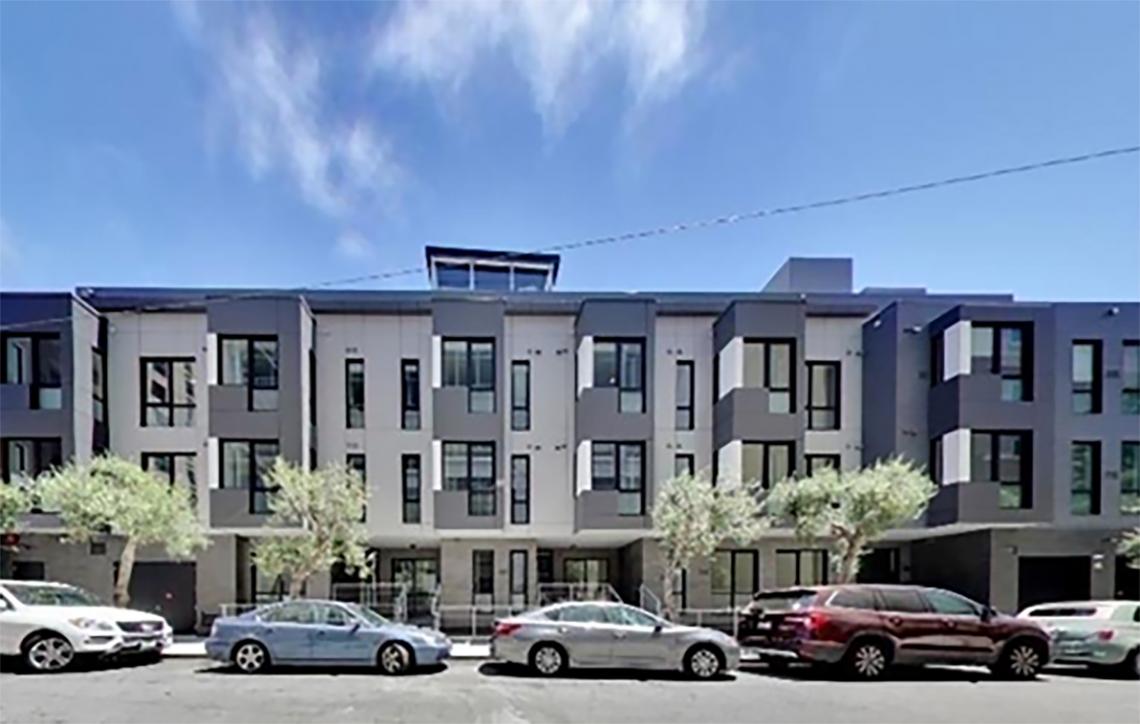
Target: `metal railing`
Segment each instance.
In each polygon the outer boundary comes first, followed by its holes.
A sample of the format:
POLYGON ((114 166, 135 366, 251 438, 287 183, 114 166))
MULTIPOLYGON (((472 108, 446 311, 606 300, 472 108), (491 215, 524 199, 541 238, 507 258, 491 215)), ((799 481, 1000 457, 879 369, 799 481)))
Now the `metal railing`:
POLYGON ((739 629, 740 610, 736 608, 684 608, 677 610, 673 622, 688 625, 703 626, 717 629, 736 637, 739 629))
POLYGON ((490 636, 496 620, 524 612, 531 607, 523 605, 500 604, 496 605, 468 605, 438 604, 435 609, 434 628, 450 635, 461 636, 468 636, 472 638, 490 636))
POLYGON ((639 585, 638 593, 639 595, 639 607, 658 616, 662 615, 663 605, 661 600, 645 583, 639 585))
POLYGON ((404 583, 337 583, 332 585, 331 596, 333 600, 349 603, 356 603, 398 622, 406 622, 408 611, 408 585, 404 583))
POLYGON ((605 583, 544 583, 538 585, 538 607, 566 601, 607 601, 619 602, 623 601, 611 584, 605 583))
POLYGON ((260 603, 224 603, 220 605, 219 617, 229 617, 238 616, 242 614, 255 609, 266 604, 260 603))

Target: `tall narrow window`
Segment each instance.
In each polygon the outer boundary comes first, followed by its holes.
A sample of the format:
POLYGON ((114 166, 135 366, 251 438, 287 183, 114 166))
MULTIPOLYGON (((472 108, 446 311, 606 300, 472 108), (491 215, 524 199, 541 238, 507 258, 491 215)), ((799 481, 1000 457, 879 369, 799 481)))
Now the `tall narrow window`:
POLYGON ((1071 446, 1071 475, 1070 512, 1075 516, 1100 514, 1101 501, 1100 478, 1100 442, 1074 442, 1071 446))
POLYGON ((1120 481, 1120 513, 1134 515, 1140 512, 1140 442, 1130 441, 1124 441, 1121 448, 1120 481))
POLYGON ((62 405, 62 349, 59 334, 31 334, 27 335, 4 335, 3 381, 8 384, 29 385, 29 404, 31 409, 60 409, 62 405))
POLYGON ((404 524, 417 524, 421 522, 421 471, 420 456, 416 454, 404 454, 402 458, 402 519, 404 524))
POLYGON ((644 442, 594 442, 592 446, 592 490, 616 490, 618 494, 618 515, 644 515, 644 442))
POLYGON ((472 550, 472 595, 473 603, 478 606, 487 606, 493 604, 494 596, 494 550, 472 550))
POLYGON ((1100 341, 1076 341, 1072 343, 1071 365, 1072 397, 1072 411, 1077 414, 1095 414, 1101 412, 1102 368, 1102 346, 1100 341))
POLYGON ((932 334, 930 347, 929 380, 931 386, 935 386, 941 382, 944 374, 944 342, 943 333, 932 334))
POLYGON ((511 524, 530 524, 530 458, 526 455, 514 455, 511 459, 511 524))
POLYGON ((942 449, 942 437, 938 436, 930 440, 929 459, 928 474, 931 480, 935 483, 941 485, 942 481, 942 460, 943 456, 942 449))
POLYGON ((805 459, 806 472, 808 477, 818 471, 829 468, 838 471, 840 470, 840 454, 820 454, 806 454, 805 459))
POLYGON ((794 474, 794 442, 743 442, 741 446, 742 450, 741 472, 743 481, 748 483, 759 482, 765 490, 794 474))
POLYGON ((104 354, 97 348, 93 347, 91 360, 92 366, 92 392, 93 414, 95 421, 102 423, 105 419, 105 407, 106 399, 104 354))
POLYGON ((311 349, 308 352, 308 358, 309 362, 308 369, 308 390, 309 422, 311 426, 316 426, 317 422, 317 364, 315 350, 311 349))
POLYGON ((824 549, 791 549, 776 551, 776 587, 827 585, 828 581, 828 551, 824 549))
POLYGON ((1001 399, 1005 401, 1032 401, 1032 338, 1030 325, 974 323, 971 328, 972 363, 971 370, 973 374, 991 374, 999 376, 1001 381, 1001 399))
POLYGON ((971 480, 975 482, 994 482, 999 484, 999 507, 1007 509, 1032 508, 1032 492, 1031 469, 1032 465, 1031 434, 1026 432, 1004 432, 976 431, 971 434, 971 480))
POLYGON ((468 392, 468 411, 472 413, 489 413, 495 411, 495 364, 494 341, 483 339, 446 339, 442 341, 443 355, 443 387, 465 387, 468 392))
POLYGON ((840 362, 807 362, 808 378, 808 402, 807 409, 809 430, 839 430, 840 380, 840 362))
POLYGON ((1123 356, 1121 372, 1122 384, 1122 414, 1140 415, 1140 341, 1134 340, 1124 341, 1123 348, 1123 356))
POLYGON ((513 361, 511 367, 511 429, 517 431, 529 430, 531 423, 530 396, 530 361, 513 361))
POLYGON ((193 358, 141 358, 142 378, 142 404, 141 425, 145 427, 189 427, 194 425, 194 413, 196 405, 196 389, 193 358))
POLYGON ((278 441, 266 440, 221 440, 221 465, 220 484, 222 488, 245 489, 249 491, 249 513, 254 514, 269 514, 269 498, 275 489, 269 482, 268 474, 279 453, 278 441))
POLYGON ((368 497, 367 474, 367 466, 365 454, 359 453, 351 453, 346 455, 346 467, 360 477, 361 484, 365 494, 365 501, 364 510, 362 510, 361 523, 367 519, 367 503, 368 497))
POLYGON ((524 608, 528 601, 528 555, 526 550, 511 550, 510 555, 509 575, 510 595, 510 607, 515 608, 524 608))
POLYGON ((695 473, 695 456, 691 453, 676 453, 674 456, 674 476, 693 476, 695 473))
POLYGON ((467 492, 468 502, 468 514, 472 516, 494 516, 496 511, 495 468, 494 443, 488 442, 484 443, 444 442, 442 447, 443 451, 443 486, 445 490, 463 490, 467 492))
POLYGON ((350 429, 361 428, 365 427, 365 364, 363 359, 348 359, 345 364, 346 418, 346 426, 350 429))
POLYGON ((596 339, 594 343, 594 387, 614 387, 618 389, 618 410, 622 413, 642 413, 645 409, 645 374, 644 341, 623 339, 596 339))
POLYGON ((252 337, 221 337, 219 349, 220 357, 220 385, 241 385, 247 387, 247 408, 251 411, 268 411, 277 409, 279 380, 278 375, 278 343, 276 337, 268 336, 252 337))
POLYGON ((793 412, 795 407, 795 377, 794 372, 795 344, 794 340, 748 340, 744 341, 743 382, 745 387, 765 388, 768 393, 768 412, 774 414, 787 414, 793 412))
POLYGON ((401 427, 405 430, 419 430, 421 426, 420 381, 419 359, 402 359, 401 364, 401 427))
POLYGON ((141 456, 141 466, 144 470, 155 474, 170 484, 184 486, 190 493, 192 499, 196 499, 197 493, 196 463, 197 455, 192 452, 161 453, 155 452, 144 452, 141 456))
POLYGON ((675 424, 676 430, 694 430, 694 393, 695 369, 693 360, 678 360, 676 364, 676 374, 675 393, 676 399, 675 424))
POLYGON ((61 438, 30 438, 24 439, 4 438, 0 450, 3 458, 1 470, 5 483, 21 480, 33 480, 38 476, 62 465, 61 438))

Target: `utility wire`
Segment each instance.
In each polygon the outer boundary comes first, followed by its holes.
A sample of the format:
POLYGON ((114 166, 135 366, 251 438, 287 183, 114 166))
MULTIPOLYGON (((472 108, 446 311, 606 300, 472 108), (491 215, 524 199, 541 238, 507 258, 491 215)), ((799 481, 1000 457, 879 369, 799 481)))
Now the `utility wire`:
MULTIPOLYGON (((684 232, 776 216, 858 203, 1052 168, 1140 152, 1140 146, 1134 145, 1051 159, 1021 165, 988 170, 976 173, 850 195, 801 204, 742 212, 689 222, 683 222, 635 231, 556 244, 525 251, 507 251, 485 259, 489 261, 506 261, 532 254, 562 252, 684 232)), ((165 312, 217 303, 303 293, 336 286, 344 286, 409 276, 429 271, 425 265, 332 280, 322 281, 298 287, 235 293, 162 304, 142 305, 133 308, 115 309, 115 313, 134 313, 165 312)), ((55 317, 0 326, 1 331, 66 321, 71 317, 55 317)))

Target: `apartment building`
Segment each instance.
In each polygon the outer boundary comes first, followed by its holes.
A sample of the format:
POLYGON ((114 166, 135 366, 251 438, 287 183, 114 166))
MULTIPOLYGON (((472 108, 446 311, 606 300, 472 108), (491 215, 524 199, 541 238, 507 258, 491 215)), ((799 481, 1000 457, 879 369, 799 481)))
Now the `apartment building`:
MULTIPOLYGON (((678 471, 707 470, 714 479, 756 479, 764 486, 829 465, 849 470, 898 453, 928 467, 940 487, 924 519, 888 535, 863 562, 862 578, 940 584, 1009 610, 1050 598, 1137 596, 1137 577, 1114 554, 1120 533, 1139 521, 1130 511, 1140 500, 1140 303, 1029 303, 1004 295, 941 295, 914 289, 853 289, 850 259, 790 259, 761 291, 738 293, 601 293, 556 291, 558 256, 433 247, 427 249, 430 290, 293 292, 265 290, 83 288, 74 293, 0 294, 4 354, 0 404, 0 470, 7 482, 110 449, 193 491, 212 543, 192 561, 170 561, 158 550, 141 552, 132 595, 187 629, 228 603, 261 601, 282 594, 282 584, 258 574, 251 550, 268 522, 267 467, 277 455, 309 467, 340 461, 360 470, 368 488, 367 522, 376 581, 407 583, 413 615, 438 592, 443 605, 526 605, 545 583, 608 583, 635 602, 642 586, 660 595, 662 564, 650 518, 656 489, 678 471)), ((687 609, 738 605, 758 588, 824 582, 828 575, 827 551, 775 528, 747 546, 731 546, 684 572, 676 592, 687 609)), ((4 556, 5 575, 72 581, 109 596, 118 546, 113 538, 80 546, 59 540, 59 520, 48 511, 34 513, 4 556)), ((327 595, 356 578, 336 569, 308 583, 310 595, 327 595)))

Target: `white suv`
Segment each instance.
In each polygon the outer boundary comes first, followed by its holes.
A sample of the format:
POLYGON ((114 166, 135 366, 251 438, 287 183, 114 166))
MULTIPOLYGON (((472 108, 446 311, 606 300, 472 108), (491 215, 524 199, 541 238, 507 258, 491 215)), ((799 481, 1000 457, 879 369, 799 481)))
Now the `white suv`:
POLYGON ((0 655, 20 655, 28 669, 41 672, 61 671, 71 665, 78 655, 148 654, 156 657, 172 642, 172 630, 163 618, 150 613, 106 606, 88 592, 67 584, 30 581, 2 580, 0 584, 0 655))

